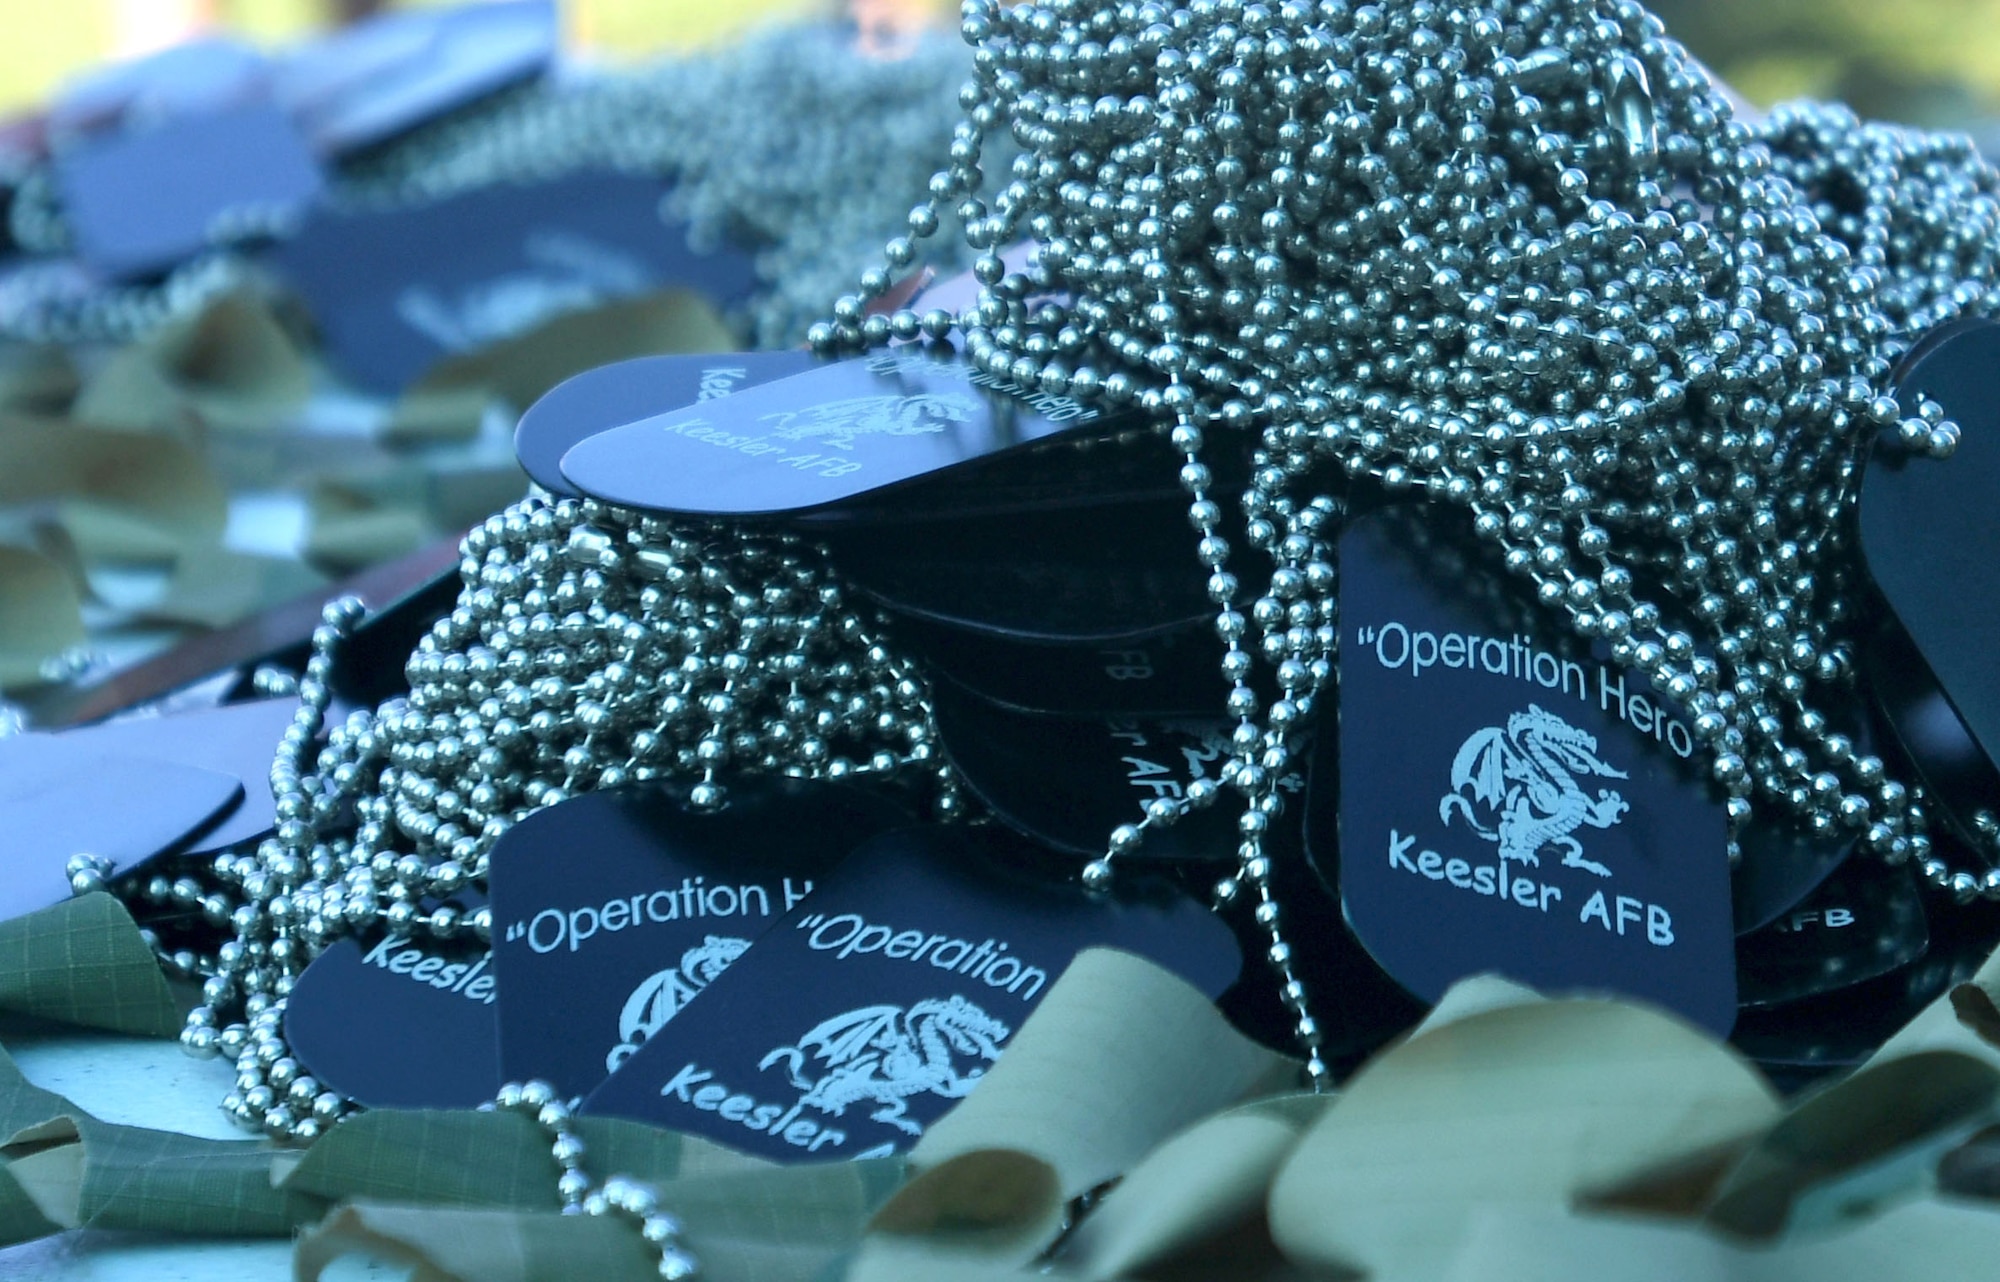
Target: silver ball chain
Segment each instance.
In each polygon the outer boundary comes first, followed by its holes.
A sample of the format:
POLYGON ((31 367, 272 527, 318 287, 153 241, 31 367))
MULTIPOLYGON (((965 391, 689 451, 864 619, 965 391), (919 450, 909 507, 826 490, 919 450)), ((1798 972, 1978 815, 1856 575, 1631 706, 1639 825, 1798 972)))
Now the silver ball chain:
POLYGON ((629 1219, 658 1256, 657 1274, 665 1282, 686 1282, 699 1276, 700 1264, 681 1239, 682 1227, 677 1218, 661 1208, 656 1191, 642 1182, 614 1174, 597 1185, 586 1168, 587 1146, 575 1129, 572 1110, 546 1081, 503 1084, 490 1108, 531 1116, 551 1140, 551 1156, 560 1171, 556 1188, 564 1214, 614 1215, 629 1219))
MULTIPOLYGON (((1323 0, 1001 4, 964 0, 962 30, 976 61, 947 163, 885 257, 808 337, 825 354, 961 328, 971 360, 1022 385, 1142 408, 1171 426, 1222 640, 1236 767, 1223 781, 1244 797, 1239 868, 1217 897, 1252 891, 1316 1083, 1329 1078, 1305 995, 1290 970, 1263 846, 1290 728, 1331 682, 1337 642, 1329 545, 1349 482, 1459 507, 1552 616, 1642 674, 1687 714, 1739 826, 1755 802, 1779 804, 1820 834, 1844 832, 1959 899, 2000 898, 2000 871, 1953 869, 1933 847, 1921 799, 1831 726, 1819 707, 1853 695, 1852 606, 1845 524, 1867 446, 1887 428, 1907 446, 1946 456, 1958 433, 1931 405, 1907 419, 1883 389, 1895 358, 1928 326, 1992 309, 2000 185, 1966 140, 1861 123, 1841 107, 1798 105, 1747 127, 1652 14, 1631 0, 1529 0, 1504 6, 1323 0), (983 291, 965 314, 864 314, 949 208, 961 219, 983 291), (1254 471, 1241 505, 1247 543, 1274 566, 1246 613, 1203 456, 1217 441, 1253 451, 1254 471), (1005 184, 986 200, 981 148, 997 134, 1020 145, 1005 184), (1282 695, 1265 707, 1246 680, 1258 661, 1271 665, 1282 695), (1009 272, 997 249, 1027 236, 1039 247, 1026 271, 1009 272)), ((1145 825, 1123 827, 1085 875, 1100 885, 1145 825)))
POLYGON ((147 888, 226 923, 232 936, 211 959, 174 957, 182 970, 207 974, 181 1040, 191 1054, 230 1058, 239 1076, 223 1107, 242 1124, 285 1138, 310 1139, 351 1107, 292 1057, 282 1035, 283 1008, 299 973, 333 941, 372 929, 491 945, 489 910, 463 911, 448 901, 467 888, 483 889, 491 844, 522 816, 586 790, 648 780, 684 783, 696 808, 723 805, 725 771, 835 779, 890 774, 923 778, 940 818, 961 812, 960 791, 938 752, 925 688, 917 675, 886 648, 809 548, 789 537, 674 524, 592 502, 529 500, 471 530, 462 545, 460 602, 422 641, 407 665, 410 694, 328 728, 329 680, 339 645, 365 611, 352 597, 329 604, 298 692, 301 703, 270 772, 279 826, 252 851, 228 851, 213 860, 213 887, 192 876, 147 888))

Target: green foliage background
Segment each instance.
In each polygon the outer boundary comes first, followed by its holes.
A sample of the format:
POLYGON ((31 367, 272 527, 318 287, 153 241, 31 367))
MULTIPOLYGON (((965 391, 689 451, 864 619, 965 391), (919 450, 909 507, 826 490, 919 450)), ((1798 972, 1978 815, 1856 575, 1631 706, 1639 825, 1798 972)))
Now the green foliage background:
POLYGON ((1650 0, 1672 34, 1759 107, 1802 96, 1846 101, 1863 116, 1928 127, 1962 129, 1983 140, 2000 140, 2000 0, 1650 0))

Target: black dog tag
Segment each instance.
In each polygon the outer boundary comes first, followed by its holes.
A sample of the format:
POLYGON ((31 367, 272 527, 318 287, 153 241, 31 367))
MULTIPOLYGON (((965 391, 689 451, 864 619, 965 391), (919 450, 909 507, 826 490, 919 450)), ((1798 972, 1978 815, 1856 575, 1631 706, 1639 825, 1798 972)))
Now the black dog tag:
POLYGON ((1888 608, 1866 650, 1870 680, 1890 731, 1962 838, 1979 846, 1979 812, 2000 813, 2000 669, 1991 661, 1990 642, 2000 622, 2000 482, 2000 323, 1956 323, 1922 341, 1900 370, 1896 394, 1903 413, 1915 415, 1924 399, 1935 401, 1961 430, 1956 450, 1945 460, 1909 451, 1888 435, 1877 442, 1864 473, 1858 504, 1859 543, 1868 571, 1888 608))
MULTIPOLYGON (((967 786, 1008 825, 1057 849, 1084 855, 1102 854, 1112 828, 1141 821, 1149 801, 1183 799, 1187 783, 1201 779, 1216 781, 1229 754, 1229 723, 1218 720, 1140 721, 1051 717, 1012 712, 943 682, 933 688, 933 701, 940 737, 967 786)), ((1233 858, 1237 844, 1235 812, 1226 798, 1151 834, 1139 849, 1145 858, 1225 862, 1233 858)), ((1280 783, 1282 794, 1293 799, 1303 794, 1303 777, 1295 772, 1280 783)))
POLYGON ((1755 811, 1739 832, 1740 861, 1732 871, 1733 920, 1739 937, 1761 930, 1793 910, 1849 861, 1857 846, 1851 834, 1817 836, 1803 829, 1788 816, 1765 807, 1755 811))
POLYGON ((0 737, 0 863, 0 921, 69 899, 72 891, 67 865, 74 856, 90 855, 107 862, 114 871, 128 871, 171 848, 239 804, 244 789, 236 776, 172 761, 63 744, 64 736, 0 737), (39 750, 4 751, 15 744, 39 750), (38 744, 21 745, 23 740, 46 740, 38 744))
POLYGON ((1352 520, 1340 541, 1342 640, 1340 656, 1340 888, 1353 930, 1392 976, 1429 1001, 1465 975, 1493 969, 1543 989, 1612 989, 1653 1000, 1721 1032, 1735 1019, 1733 940, 1723 806, 1704 783, 1692 734, 1639 677, 1601 664, 1561 638, 1507 630, 1481 600, 1511 590, 1503 581, 1480 588, 1424 575, 1410 548, 1410 522, 1439 516, 1389 510, 1352 520))
POLYGON ((1014 711, 1078 718, 1190 718, 1214 714, 1224 687, 1218 672, 1223 649, 1211 627, 1201 625, 1131 641, 1073 644, 1030 642, 911 619, 896 624, 896 639, 933 674, 951 680, 984 699, 1014 711))
POLYGON ((291 220, 319 197, 326 179, 296 125, 277 107, 267 103, 248 103, 109 134, 58 153, 54 165, 64 214, 82 258, 95 269, 111 277, 135 277, 157 272, 210 248, 212 235, 232 217, 254 218, 273 231, 277 220, 291 220))
POLYGON ((492 1099, 502 1081, 497 1043, 498 986, 489 951, 475 944, 455 945, 387 932, 365 941, 346 939, 332 944, 300 975, 286 1003, 283 1031, 296 1057, 320 1082, 366 1106, 392 1108, 470 1108, 492 1099))
POLYGON ((548 391, 522 415, 515 432, 515 454, 531 480, 553 495, 581 497, 560 470, 560 460, 576 443, 598 432, 799 373, 819 363, 804 350, 690 355, 649 356, 616 362, 577 374, 548 391))
POLYGON ((511 1, 380 14, 303 46, 290 57, 276 89, 322 154, 343 154, 378 143, 543 71, 555 57, 560 35, 558 14, 550 0, 511 1))
POLYGON ((1095 944, 1118 947, 1158 960, 1213 997, 1229 987, 1241 964, 1227 929, 1203 908, 1178 894, 1158 902, 1120 901, 1020 879, 984 862, 971 837, 928 826, 884 834, 858 851, 589 1097, 583 1111, 646 1120, 779 1160, 828 1160, 880 1155, 905 1149, 936 1119, 972 1090, 1078 951, 1095 944))
MULTIPOLYGON (((1934 901, 1924 905, 1929 921, 1929 945, 1920 958, 1902 968, 1853 985, 1779 1005, 1744 1010, 1730 1039, 1737 1047, 1786 1085, 1829 1071, 1848 1068, 1862 1062, 1934 1000, 1981 969, 2000 942, 2000 907, 1980 902, 1962 906, 1934 901)), ((1956 861, 1964 854, 1953 849, 1945 856, 1956 861)))
POLYGON ((587 170, 536 184, 505 183, 411 208, 318 210, 272 254, 273 269, 299 292, 319 327, 330 359, 366 390, 393 394, 442 359, 515 336, 555 316, 679 284, 723 305, 745 296, 756 279, 749 256, 730 249, 699 255, 687 248, 685 224, 663 220, 659 209, 666 190, 657 179, 587 170))
POLYGON ((1914 874, 1907 866, 1891 868, 1872 861, 1852 861, 1836 873, 1811 896, 1762 929, 1738 940, 1739 1001, 1744 1009, 1773 1006, 1861 983, 1912 963, 1929 947, 1929 929, 1914 874))
POLYGON ((769 515, 809 512, 925 476, 933 476, 1059 433, 1102 428, 1100 412, 1072 400, 992 379, 947 350, 909 346, 824 366, 733 395, 718 403, 676 410, 589 437, 565 454, 560 469, 579 491, 609 502, 656 512, 723 515, 769 515))
POLYGON ((143 716, 60 732, 17 735, 0 739, 0 773, 9 772, 39 758, 90 762, 109 754, 173 762, 227 775, 241 783, 239 804, 222 810, 212 825, 198 832, 185 848, 187 853, 207 853, 263 836, 272 826, 277 812, 268 781, 270 767, 285 732, 299 707, 296 698, 266 700, 161 716, 143 716))
MULTIPOLYGON (((1058 434, 982 462, 975 469, 799 515, 799 528, 816 532, 850 526, 948 520, 1166 500, 1188 501, 1177 480, 1183 457, 1172 449, 1164 431, 1138 423, 1102 434, 1058 434)), ((1241 490, 1248 466, 1232 458, 1218 458, 1211 464, 1217 498, 1231 498, 1241 490)))
POLYGON ((528 816, 500 838, 490 856, 490 880, 495 927, 495 969, 507 988, 500 1012, 501 1063, 508 1080, 547 1079, 566 1097, 583 1096, 617 1068, 809 891, 817 879, 869 835, 911 821, 902 810, 866 792, 833 783, 772 779, 733 783, 727 808, 710 814, 692 811, 668 791, 647 785, 581 795, 528 816))
POLYGON ((1206 597, 1206 575, 1195 560, 1184 500, 1170 499, 827 532, 825 541, 835 567, 859 589, 896 614, 997 636, 1048 642, 1124 642, 1175 631, 1212 619, 1216 607, 1206 597))

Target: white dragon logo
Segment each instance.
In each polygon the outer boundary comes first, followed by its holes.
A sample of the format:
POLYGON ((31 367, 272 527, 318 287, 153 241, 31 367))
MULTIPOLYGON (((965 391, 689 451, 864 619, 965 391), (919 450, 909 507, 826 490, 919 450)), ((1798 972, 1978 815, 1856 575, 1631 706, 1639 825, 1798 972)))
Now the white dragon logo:
POLYGON ((771 435, 780 439, 797 441, 819 436, 831 449, 854 450, 854 438, 861 435, 911 436, 944 432, 947 424, 972 422, 982 406, 969 396, 942 394, 920 394, 908 396, 890 395, 849 398, 816 405, 806 409, 762 416, 762 421, 778 423, 771 435))
POLYGON ((906 1009, 893 1004, 874 1005, 835 1016, 814 1027, 795 1044, 774 1049, 758 1063, 761 1070, 783 1061, 792 1084, 804 1092, 800 1102, 830 1115, 842 1115, 851 1103, 874 1104, 870 1117, 914 1136, 923 1134, 922 1123, 906 1115, 908 1099, 930 1093, 952 1100, 964 1097, 984 1076, 985 1066, 996 1060, 1011 1030, 962 996, 918 1001, 906 1009), (811 1058, 824 1064, 823 1074, 815 1079, 805 1071, 811 1058), (958 1070, 961 1056, 974 1062, 965 1072, 958 1070))
POLYGON ((1583 856, 1581 843, 1571 834, 1584 825, 1602 829, 1613 827, 1630 807, 1618 792, 1601 788, 1593 801, 1576 782, 1575 773, 1621 780, 1629 776, 1598 758, 1596 738, 1532 704, 1524 711, 1511 714, 1505 727, 1487 727, 1472 734, 1457 751, 1451 767, 1452 790, 1439 803, 1440 820, 1448 825, 1455 810, 1479 836, 1499 844, 1499 858, 1537 865, 1541 849, 1553 846, 1564 850, 1563 865, 1609 877, 1612 870, 1583 856), (1490 826, 1482 821, 1477 808, 1498 819, 1490 826))
POLYGON ((738 938, 708 935, 703 943, 685 951, 677 964, 650 975, 637 986, 622 1007, 619 1022, 620 1043, 607 1055, 607 1068, 614 1072, 749 947, 749 941, 738 938))

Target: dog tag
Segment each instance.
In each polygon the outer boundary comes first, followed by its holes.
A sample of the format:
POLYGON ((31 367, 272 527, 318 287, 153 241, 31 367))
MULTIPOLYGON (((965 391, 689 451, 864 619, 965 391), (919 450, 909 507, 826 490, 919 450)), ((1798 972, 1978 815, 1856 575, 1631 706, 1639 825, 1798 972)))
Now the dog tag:
POLYGON ((697 813, 663 789, 645 785, 581 795, 531 815, 508 830, 492 849, 490 880, 496 937, 495 968, 509 996, 500 1009, 501 1064, 508 1080, 547 1079, 566 1098, 584 1096, 655 1034, 857 844, 878 832, 911 822, 906 812, 868 793, 834 783, 754 779, 732 784, 726 809, 697 813))
POLYGON ((1972 973, 1947 953, 1935 950, 1910 966, 1853 986, 1777 1006, 1744 1010, 1729 1040, 1782 1087, 1796 1087, 1826 1073, 1850 1069, 1859 1065, 1935 1000, 1972 973))
POLYGON ((581 497, 560 471, 560 460, 570 448, 590 435, 670 410, 725 396, 742 389, 801 372, 819 363, 803 350, 705 355, 648 356, 609 364, 575 375, 550 390, 522 415, 515 432, 515 453, 531 480, 556 496, 581 497))
POLYGON ((1857 846, 1851 834, 1814 835, 1771 806, 1757 809, 1738 834, 1741 859, 1731 873, 1734 928, 1740 937, 1764 929, 1795 908, 1849 861, 1857 846))
POLYGON ((1027 642, 905 618, 895 626, 897 641, 932 673, 953 681, 985 700, 1017 712, 1084 718, 1190 718, 1214 713, 1223 687, 1219 674, 1222 647, 1211 628, 1199 625, 1134 641, 1091 644, 1062 644, 1027 642))
POLYGON ((1877 589, 1888 607, 1866 652, 1869 676, 1891 731, 1961 838, 1981 848, 1979 812, 2000 812, 2000 670, 1993 665, 1989 642, 2000 624, 2000 471, 2000 323, 1954 324, 1943 334, 1926 338, 1901 371, 1895 393, 1904 414, 1915 414, 1924 399, 1935 401, 1962 432, 1955 453, 1943 460, 1906 451, 1889 433, 1877 441, 1864 471, 1858 502, 1859 549, 1877 589))
POLYGON ((1102 898, 1009 875, 990 860, 995 853, 1017 863, 1023 854, 1014 842, 985 848, 976 836, 933 826, 888 833, 865 844, 591 1095, 583 1112, 628 1117, 712 1138, 733 1147, 779 1160, 835 1160, 900 1152, 979 1082, 1076 953, 1094 944, 1118 947, 1157 960, 1212 997, 1227 989, 1241 966, 1227 929, 1203 908, 1179 894, 1154 902, 1102 898))
POLYGON ((1216 608, 1206 596, 1206 574, 1195 559, 1184 499, 1045 511, 836 532, 823 536, 834 566, 861 591, 897 614, 998 636, 1054 642, 1126 642, 1178 630, 1213 619, 1216 608))
POLYGON ((557 13, 551 0, 516 0, 380 15, 308 44, 289 59, 277 89, 317 148, 335 156, 384 141, 432 118, 542 73, 555 57, 559 34, 557 13))
POLYGON ((316 211, 272 256, 272 267, 298 292, 317 323, 331 359, 365 390, 393 394, 442 359, 514 336, 558 315, 676 285, 687 286, 722 304, 742 298, 755 283, 751 260, 737 251, 698 255, 687 248, 685 225, 664 221, 659 208, 666 189, 656 179, 582 171, 548 182, 493 186, 418 207, 316 211))
POLYGON ((1703 779, 1690 730, 1639 676, 1596 663, 1582 646, 1557 637, 1502 630, 1482 602, 1511 588, 1488 570, 1486 585, 1428 577, 1402 533, 1409 516, 1386 510, 1352 520, 1339 542, 1343 638, 1340 653, 1340 888, 1354 932, 1388 972, 1421 998, 1434 1001, 1458 978, 1490 969, 1542 989, 1609 989, 1654 1001, 1724 1033, 1736 1015, 1732 928, 1724 808, 1703 779))
MULTIPOLYGON (((1200 779, 1217 780, 1228 756, 1230 723, 1214 719, 1150 722, 1068 718, 1025 714, 998 707, 944 681, 933 687, 933 707, 941 740, 966 785, 1010 827, 1060 850, 1085 856, 1102 854, 1113 827, 1140 822, 1149 801, 1182 799, 1187 783, 1200 779)), ((1139 850, 1145 858, 1229 861, 1237 848, 1236 818, 1226 798, 1149 835, 1139 850)), ((1303 793, 1303 778, 1295 774, 1282 781, 1281 791, 1291 798, 1303 793)))
POLYGON ((223 811, 214 825, 200 832, 188 846, 187 853, 207 853, 262 836, 273 826, 276 811, 268 780, 271 764, 297 709, 297 700, 288 698, 245 703, 167 716, 137 717, 52 734, 34 733, 0 738, 0 776, 21 769, 37 759, 89 762, 109 753, 178 763, 222 774, 240 782, 240 804, 223 811))
POLYGON ((925 477, 935 477, 1061 432, 1104 430, 1101 412, 1072 400, 987 376, 945 347, 913 344, 818 368, 735 394, 721 402, 678 409, 588 437, 565 454, 560 469, 578 490, 608 502, 655 512, 706 515, 770 515, 808 512, 925 477))
MULTIPOLYGON (((492 1099, 502 1081, 497 1041, 498 987, 489 951, 471 942, 460 944, 389 933, 361 941, 345 938, 331 945, 301 973, 286 1003, 282 1028, 295 1056, 320 1082, 370 1108, 472 1108, 492 1099)), ((477 902, 463 896, 458 901, 471 908, 477 902)))
MULTIPOLYGON (((1188 501, 1177 480, 1183 460, 1157 428, 1141 424, 1104 435, 1056 435, 980 463, 977 467, 924 483, 893 488, 881 497, 866 497, 797 516, 798 528, 818 533, 869 525, 955 520, 1152 501, 1188 501)), ((1217 458, 1211 465, 1218 502, 1239 495, 1247 472, 1247 460, 1217 458)))
POLYGON ((111 277, 128 278, 157 272, 204 251, 233 218, 253 217, 263 223, 294 218, 321 193, 325 181, 318 164, 288 116, 273 104, 254 103, 230 109, 171 118, 150 128, 96 137, 57 154, 54 172, 79 255, 93 268, 111 277))
POLYGON ((52 135, 61 137, 116 128, 141 129, 172 117, 206 114, 269 98, 272 64, 251 44, 235 39, 211 36, 183 41, 138 58, 89 71, 64 85, 47 106, 46 126, 52 135))
MULTIPOLYGON (((1286 796, 1287 808, 1268 830, 1262 849, 1270 864, 1272 898, 1281 906, 1281 924, 1293 971, 1308 990, 1311 1016, 1319 1026, 1322 1055, 1338 1073, 1354 1066, 1419 1020, 1428 1008, 1389 977, 1355 938, 1343 916, 1335 877, 1335 802, 1339 775, 1335 754, 1324 741, 1309 754, 1312 763, 1306 798, 1286 796), (1314 847, 1324 843, 1328 857, 1319 858, 1314 847)), ((1276 970, 1260 962, 1271 946, 1268 930, 1255 919, 1258 897, 1244 889, 1217 911, 1234 930, 1248 960, 1243 979, 1218 1003, 1239 1029, 1272 1047, 1297 1055, 1296 1013, 1283 1001, 1276 970)), ((1218 806, 1239 814, 1241 803, 1226 797, 1218 806)), ((1331 727, 1322 724, 1316 734, 1330 737, 1331 727)))
POLYGON ((0 738, 0 921, 64 901, 73 894, 67 866, 72 857, 88 854, 106 861, 116 871, 127 871, 172 848, 234 806, 244 794, 238 777, 167 760, 70 745, 51 748, 62 736, 25 735, 0 738), (33 740, 26 751, 14 748, 24 740, 33 740))
POLYGON ((1906 966, 1924 954, 1930 941, 1928 925, 1915 878, 1907 865, 1893 868, 1871 861, 1849 861, 1811 896, 1769 925, 1738 940, 1739 1004, 1746 1009, 1778 1005, 1857 984, 1906 966))

